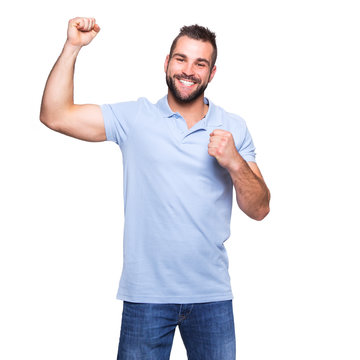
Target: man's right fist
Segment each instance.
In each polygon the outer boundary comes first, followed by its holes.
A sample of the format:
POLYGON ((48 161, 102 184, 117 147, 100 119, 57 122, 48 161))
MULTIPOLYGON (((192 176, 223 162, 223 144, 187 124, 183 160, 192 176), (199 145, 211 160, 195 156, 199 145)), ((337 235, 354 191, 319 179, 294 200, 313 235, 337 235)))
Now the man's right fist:
POLYGON ((67 37, 67 42, 74 46, 84 46, 89 44, 97 34, 100 30, 100 27, 96 24, 96 20, 94 18, 90 18, 76 17, 76 18, 69 20, 68 26, 67 37))

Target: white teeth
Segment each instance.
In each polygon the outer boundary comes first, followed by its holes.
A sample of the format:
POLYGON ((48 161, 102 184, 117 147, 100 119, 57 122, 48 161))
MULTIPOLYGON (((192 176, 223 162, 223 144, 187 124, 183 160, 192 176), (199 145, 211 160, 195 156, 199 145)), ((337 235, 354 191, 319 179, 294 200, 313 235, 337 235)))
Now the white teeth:
POLYGON ((187 86, 191 86, 195 83, 188 81, 184 80, 180 80, 181 83, 187 86))

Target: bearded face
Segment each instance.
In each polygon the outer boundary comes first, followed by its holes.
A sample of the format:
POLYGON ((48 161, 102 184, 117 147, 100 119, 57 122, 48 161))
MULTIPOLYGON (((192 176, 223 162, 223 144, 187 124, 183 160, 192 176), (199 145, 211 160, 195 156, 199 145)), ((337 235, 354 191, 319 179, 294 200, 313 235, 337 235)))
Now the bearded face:
POLYGON ((186 104, 193 102, 203 95, 208 84, 212 79, 215 73, 216 67, 211 65, 213 49, 211 43, 193 39, 185 36, 179 38, 172 55, 167 57, 165 64, 166 82, 170 93, 174 99, 180 103, 186 104))

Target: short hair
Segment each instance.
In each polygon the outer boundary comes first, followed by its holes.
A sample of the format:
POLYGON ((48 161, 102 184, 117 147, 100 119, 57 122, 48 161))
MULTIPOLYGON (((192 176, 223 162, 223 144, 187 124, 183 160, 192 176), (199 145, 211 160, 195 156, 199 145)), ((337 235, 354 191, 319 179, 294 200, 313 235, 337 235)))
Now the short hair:
POLYGON ((181 28, 179 33, 175 39, 174 39, 170 49, 170 59, 176 46, 176 45, 179 38, 185 36, 196 40, 200 40, 206 42, 210 42, 213 48, 211 69, 214 66, 217 58, 217 52, 216 37, 215 33, 204 27, 196 24, 195 25, 185 26, 181 28))

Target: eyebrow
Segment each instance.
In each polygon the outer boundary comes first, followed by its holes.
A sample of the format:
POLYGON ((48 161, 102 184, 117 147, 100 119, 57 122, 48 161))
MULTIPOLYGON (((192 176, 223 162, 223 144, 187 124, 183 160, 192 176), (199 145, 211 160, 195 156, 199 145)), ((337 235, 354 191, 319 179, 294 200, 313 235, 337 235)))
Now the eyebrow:
MULTIPOLYGON (((210 66, 210 62, 207 59, 203 58, 197 58, 196 60, 199 62, 204 62, 210 66)), ((184 58, 184 59, 188 57, 184 54, 178 53, 174 53, 172 56, 172 57, 177 56, 184 58)))

